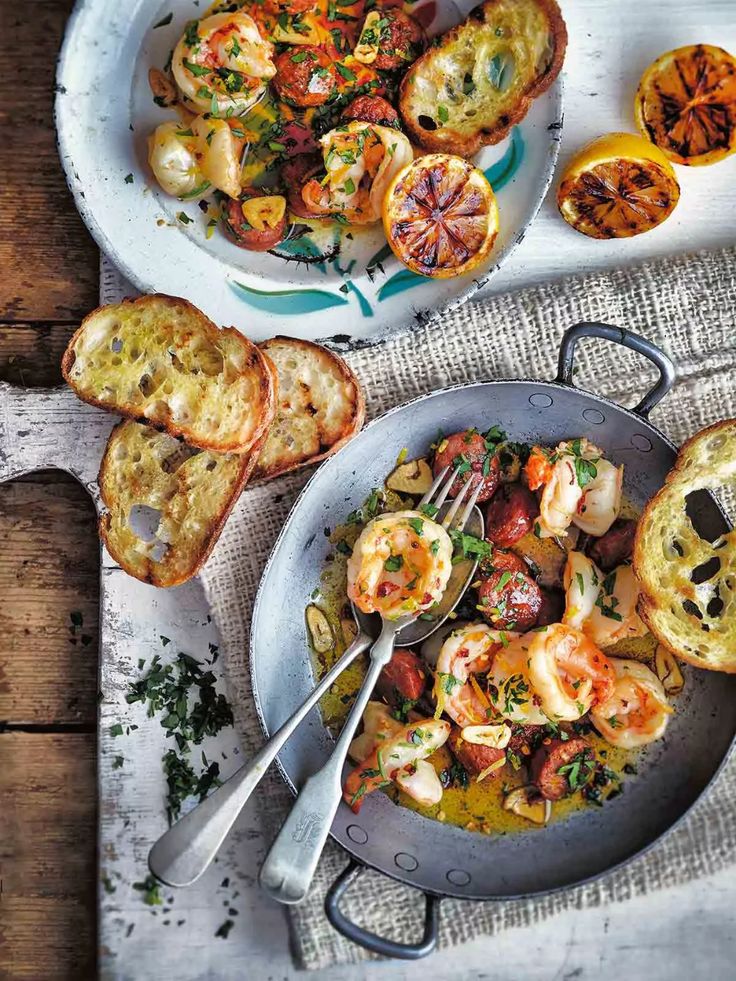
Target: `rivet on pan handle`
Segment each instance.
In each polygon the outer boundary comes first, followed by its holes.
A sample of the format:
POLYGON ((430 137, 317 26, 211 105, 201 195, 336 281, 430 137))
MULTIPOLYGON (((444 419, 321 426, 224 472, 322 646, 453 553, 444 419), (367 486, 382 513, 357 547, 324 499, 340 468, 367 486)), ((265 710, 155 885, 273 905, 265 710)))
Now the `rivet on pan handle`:
POLYGON ((435 949, 438 941, 439 929, 440 897, 425 893, 426 904, 424 930, 422 938, 417 944, 405 944, 383 938, 359 926, 348 919, 340 909, 340 902, 347 891, 367 869, 364 865, 352 860, 329 889, 325 902, 325 912, 330 923, 337 931, 349 940, 383 957, 408 960, 415 960, 425 957, 435 949))
POLYGON ((673 362, 662 350, 642 336, 618 327, 598 322, 584 322, 573 326, 566 331, 561 341, 556 382, 573 387, 575 348, 578 341, 582 338, 592 337, 604 339, 631 349, 644 356, 656 366, 659 372, 659 379, 655 385, 633 409, 633 412, 646 419, 651 411, 668 393, 674 384, 676 373, 673 362))

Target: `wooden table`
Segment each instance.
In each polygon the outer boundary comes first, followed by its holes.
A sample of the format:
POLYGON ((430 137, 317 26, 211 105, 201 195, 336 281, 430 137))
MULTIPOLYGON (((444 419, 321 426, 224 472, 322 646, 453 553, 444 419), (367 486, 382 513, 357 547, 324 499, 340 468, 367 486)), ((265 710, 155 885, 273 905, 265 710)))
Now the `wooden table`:
MULTIPOLYGON (((58 472, 36 474, 12 484, 0 485, 0 591, 3 597, 0 628, 0 977, 44 979, 93 976, 95 957, 96 818, 95 765, 98 632, 97 621, 99 552, 92 505, 81 486, 58 472), (71 632, 71 613, 81 613, 84 627, 71 632)), ((0 3, 2 139, 3 206, 0 212, 0 318, 0 378, 19 384, 39 386, 60 384, 59 355, 80 317, 97 304, 98 252, 75 210, 57 160, 52 113, 55 60, 72 0, 31 0, 21 5, 4 0, 0 3)))
MULTIPOLYGON (((55 979, 93 977, 95 957, 96 818, 95 753, 98 576, 99 553, 92 505, 81 487, 60 473, 39 473, 0 488, 0 703, 0 978, 55 979)), ((0 319, 0 379, 32 386, 59 384, 59 354, 82 316, 98 303, 98 255, 72 204, 57 160, 52 115, 54 60, 73 0, 0 0, 2 142, 3 207, 0 211, 0 319)), ((646 960, 650 978, 683 978, 691 972, 726 978, 732 969, 733 933, 733 887, 726 876, 688 888, 686 901, 661 895, 609 912, 568 915, 540 928, 520 947, 511 934, 492 941, 497 962, 480 941, 465 949, 462 969, 452 951, 438 956, 432 969, 437 977, 504 977, 583 977, 625 975, 636 977, 640 958, 660 944, 655 961, 646 960), (594 964, 588 957, 591 942, 597 953, 594 964)), ((572 36, 564 158, 584 137, 628 124, 617 90, 627 91, 650 55, 695 38, 735 48, 732 4, 723 0, 694 5, 684 0, 620 0, 569 0, 564 6, 572 36)), ((587 253, 584 242, 562 228, 549 202, 503 278, 505 285, 688 247, 733 242, 733 160, 711 179, 695 173, 684 175, 691 196, 664 236, 645 236, 626 252, 614 246, 587 253), (552 228, 561 246, 548 249, 552 228)), ((350 971, 350 977, 419 977, 419 969, 375 965, 350 971)), ((274 975, 290 974, 285 941, 274 960, 274 975)), ((269 934, 284 936, 275 916, 269 934)))

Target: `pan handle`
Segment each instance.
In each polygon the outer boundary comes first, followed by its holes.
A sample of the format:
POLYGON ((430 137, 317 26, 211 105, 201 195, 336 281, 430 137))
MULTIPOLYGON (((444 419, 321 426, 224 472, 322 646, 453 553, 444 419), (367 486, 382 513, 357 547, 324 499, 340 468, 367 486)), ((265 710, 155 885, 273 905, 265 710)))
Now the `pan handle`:
POLYGON ((340 908, 340 902, 346 892, 366 870, 366 866, 352 859, 329 889, 325 901, 325 913, 332 926, 347 939, 383 957, 410 960, 415 960, 425 957, 434 950, 438 942, 439 928, 440 898, 425 892, 426 905, 423 937, 417 944, 404 944, 381 937, 357 925, 347 918, 340 908))
POLYGON ((675 367, 669 356, 654 344, 640 335, 618 327, 598 322, 583 322, 570 327, 563 336, 559 354, 557 383, 573 387, 575 348, 580 339, 588 337, 600 338, 633 350, 650 360, 659 370, 659 379, 655 385, 631 411, 647 420, 651 411, 670 391, 675 381, 676 373, 675 367))

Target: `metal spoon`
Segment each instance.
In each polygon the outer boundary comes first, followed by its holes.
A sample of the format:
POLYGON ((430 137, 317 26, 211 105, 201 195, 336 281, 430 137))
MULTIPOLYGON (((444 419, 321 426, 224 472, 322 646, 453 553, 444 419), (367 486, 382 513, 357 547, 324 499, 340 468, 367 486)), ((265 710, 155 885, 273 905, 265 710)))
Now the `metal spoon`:
MULTIPOLYGON (((391 658, 397 636, 412 625, 420 622, 415 613, 395 620, 383 619, 381 634, 373 646, 368 671, 327 763, 307 779, 265 859, 259 877, 260 886, 274 899, 285 904, 296 904, 304 899, 309 889, 336 812, 342 797, 342 773, 349 748, 381 671, 391 658)), ((444 479, 444 485, 434 502, 437 507, 442 507, 456 475, 452 473, 447 480, 447 467, 420 503, 430 503, 444 479)), ((472 485, 467 481, 445 514, 438 513, 436 520, 447 529, 453 526, 457 512, 472 485)), ((478 483, 455 527, 461 532, 467 525, 482 485, 478 483)), ((478 512, 477 518, 482 524, 482 518, 478 512)))
MULTIPOLYGON (((191 810, 158 839, 149 853, 149 868, 156 877, 169 886, 182 887, 194 883, 209 866, 247 801, 289 737, 346 668, 379 637, 380 619, 377 615, 367 616, 353 607, 353 612, 359 627, 358 634, 345 652, 321 680, 303 703, 271 737, 253 759, 241 767, 211 795, 191 810)), ((476 571, 477 561, 466 559, 455 565, 441 602, 429 619, 415 620, 402 630, 401 641, 409 645, 418 644, 439 628, 456 606, 476 571)), ((465 530, 480 539, 484 533, 483 518, 478 508, 472 507, 465 530)), ((441 521, 450 505, 445 505, 437 515, 441 521)))

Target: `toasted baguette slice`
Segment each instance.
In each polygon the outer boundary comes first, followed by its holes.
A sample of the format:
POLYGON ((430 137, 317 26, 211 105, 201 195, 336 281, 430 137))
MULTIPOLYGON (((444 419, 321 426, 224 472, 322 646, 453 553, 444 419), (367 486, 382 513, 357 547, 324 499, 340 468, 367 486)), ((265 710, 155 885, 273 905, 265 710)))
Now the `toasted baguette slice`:
POLYGON ((248 452, 271 426, 275 411, 275 383, 272 369, 262 351, 233 328, 219 330, 202 312, 185 300, 163 295, 153 295, 100 308, 88 315, 70 341, 62 360, 62 374, 80 399, 185 438, 190 445, 222 452, 248 452))
POLYGON ((99 520, 100 534, 112 557, 131 576, 160 587, 175 586, 192 577, 206 561, 255 464, 257 454, 221 454, 191 448, 167 434, 125 419, 112 430, 102 462, 98 480, 102 499, 106 508, 99 520))
POLYGON ((285 473, 303 465, 315 463, 334 453, 360 430, 364 420, 365 406, 363 394, 355 375, 341 358, 322 347, 307 341, 277 336, 259 345, 275 366, 278 376, 278 401, 276 417, 257 462, 254 477, 265 479, 285 473))
POLYGON ((277 419, 270 434, 247 454, 224 454, 194 449, 168 435, 132 421, 124 421, 112 430, 100 470, 99 485, 105 510, 100 519, 100 534, 112 557, 128 574, 161 587, 175 586, 194 576, 209 556, 229 514, 258 461, 257 475, 264 480, 321 460, 337 450, 360 429, 364 416, 364 400, 358 381, 342 359, 314 343, 278 337, 262 345, 278 372, 281 395, 277 419))
POLYGON ((438 44, 417 60, 404 77, 400 91, 400 112, 410 136, 426 151, 473 156, 484 146, 499 143, 527 113, 534 98, 546 90, 558 75, 563 63, 567 42, 566 26, 555 0, 487 0, 472 11, 463 23, 443 36, 438 44))
POLYGON ((699 536, 686 511, 688 496, 697 491, 717 491, 727 486, 733 491, 736 486, 736 423, 735 419, 718 423, 702 431, 685 443, 663 487, 647 505, 639 521, 634 550, 634 570, 642 588, 637 610, 657 639, 674 654, 698 667, 736 674, 736 534, 732 531, 711 544, 699 536), (700 583, 693 582, 693 571, 710 562, 711 569, 701 569, 698 579, 709 572, 711 577, 700 583))

